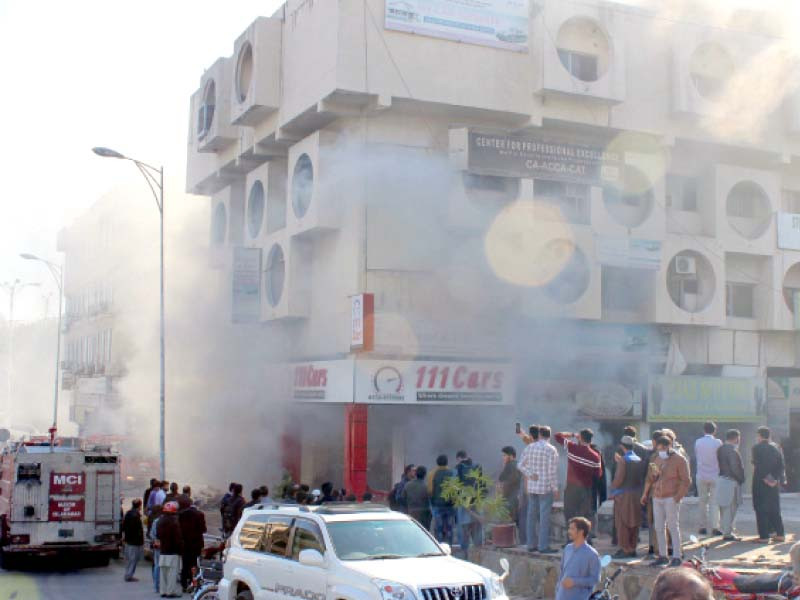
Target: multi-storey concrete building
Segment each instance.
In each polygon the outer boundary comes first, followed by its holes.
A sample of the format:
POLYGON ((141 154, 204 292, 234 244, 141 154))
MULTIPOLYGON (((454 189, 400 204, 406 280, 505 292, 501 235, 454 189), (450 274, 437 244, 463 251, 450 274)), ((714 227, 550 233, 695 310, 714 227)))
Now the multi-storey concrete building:
POLYGON ((490 2, 486 8, 408 0, 290 0, 271 17, 256 19, 234 43, 232 54, 211 64, 191 99, 187 190, 212 197, 211 263, 233 281, 233 317, 263 330, 265 346, 279 333, 286 334, 285 360, 293 369, 285 390, 265 375, 264 401, 303 404, 297 424, 286 425, 303 479, 337 475, 323 458, 344 453, 346 485, 361 488, 369 466, 369 485, 382 488, 403 462, 431 462, 435 451, 467 446, 491 461, 517 420, 569 425, 596 421, 609 442, 624 423, 669 424, 689 440, 705 418, 741 426, 750 442, 755 424, 770 421, 786 438, 798 364, 794 316, 800 284, 800 104, 790 85, 794 59, 768 14, 723 9, 712 15, 669 15, 640 6, 590 0, 490 2), (362 345, 362 316, 374 297, 374 316, 365 315, 374 343, 362 345))

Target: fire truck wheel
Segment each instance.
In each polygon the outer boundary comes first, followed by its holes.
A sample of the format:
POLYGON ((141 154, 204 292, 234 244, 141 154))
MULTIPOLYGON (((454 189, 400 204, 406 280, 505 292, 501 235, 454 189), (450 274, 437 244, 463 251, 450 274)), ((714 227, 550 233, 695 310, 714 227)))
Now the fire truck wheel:
POLYGON ((253 598, 252 593, 248 590, 242 590, 237 594, 236 599, 237 600, 253 600, 253 598))

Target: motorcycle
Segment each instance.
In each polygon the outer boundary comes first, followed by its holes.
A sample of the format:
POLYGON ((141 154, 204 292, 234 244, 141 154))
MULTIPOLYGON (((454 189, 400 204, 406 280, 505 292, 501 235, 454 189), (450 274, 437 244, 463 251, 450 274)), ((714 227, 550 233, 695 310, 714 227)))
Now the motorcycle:
MULTIPOLYGON (((756 600, 789 599, 800 598, 800 580, 797 580, 787 571, 754 575, 743 575, 734 570, 722 567, 715 567, 708 565, 706 558, 707 544, 703 544, 700 548, 700 556, 694 556, 684 563, 684 567, 696 569, 711 584, 715 592, 723 594, 726 600, 756 600)), ((691 536, 690 541, 695 544, 699 541, 696 536, 691 536)))
POLYGON ((198 567, 193 568, 193 577, 189 588, 189 592, 194 600, 218 600, 218 584, 223 575, 223 565, 222 554, 225 548, 226 541, 224 537, 210 536, 205 536, 205 546, 198 562, 198 567))
MULTIPOLYGON (((616 579, 622 572, 624 568, 620 567, 610 576, 606 576, 600 590, 594 592, 590 595, 589 600, 619 600, 619 595, 612 595, 610 589, 616 579)), ((610 565, 612 561, 611 556, 607 555, 604 555, 601 560, 601 568, 604 569, 610 565)))

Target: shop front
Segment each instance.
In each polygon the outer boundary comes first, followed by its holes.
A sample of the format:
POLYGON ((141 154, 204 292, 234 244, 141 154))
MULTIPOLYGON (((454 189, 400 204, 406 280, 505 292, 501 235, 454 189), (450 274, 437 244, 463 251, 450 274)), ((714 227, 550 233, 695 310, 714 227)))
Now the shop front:
POLYGON ((800 490, 800 378, 796 370, 777 369, 768 371, 767 388, 768 395, 767 416, 767 424, 772 429, 774 440, 781 444, 784 453, 786 466, 787 486, 788 491, 796 492, 800 490))
POLYGON ((297 363, 290 366, 292 380, 290 394, 296 410, 284 440, 284 465, 298 480, 318 484, 324 481, 338 482, 358 496, 369 490, 379 492, 389 490, 407 463, 422 464, 432 468, 439 453, 448 454, 452 461, 457 450, 465 449, 483 464, 499 463, 500 448, 514 441, 514 390, 513 371, 509 363, 485 361, 417 361, 344 358, 339 360, 297 363))
POLYGON ((722 437, 727 429, 735 428, 742 432, 741 451, 747 471, 750 464, 750 449, 756 442, 756 429, 767 421, 767 401, 765 380, 761 378, 740 378, 728 377, 655 375, 651 377, 647 408, 647 419, 651 431, 666 427, 675 431, 679 440, 692 456, 695 440, 703 435, 703 422, 713 421, 717 424, 718 436, 722 437))

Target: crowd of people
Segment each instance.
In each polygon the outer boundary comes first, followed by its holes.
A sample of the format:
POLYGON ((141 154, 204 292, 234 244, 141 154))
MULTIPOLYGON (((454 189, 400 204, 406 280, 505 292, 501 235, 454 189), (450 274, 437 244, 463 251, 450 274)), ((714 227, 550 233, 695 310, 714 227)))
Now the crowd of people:
POLYGON ((152 574, 154 590, 163 597, 180 597, 182 592, 186 591, 191 583, 193 567, 197 565, 204 546, 204 535, 207 531, 205 515, 194 503, 189 485, 181 487, 176 483, 151 479, 150 486, 144 493, 142 499, 134 498, 130 509, 124 515, 122 523, 122 536, 124 543, 125 572, 124 579, 128 582, 139 581, 135 576, 137 564, 143 558, 145 543, 149 545, 153 555, 152 574))

